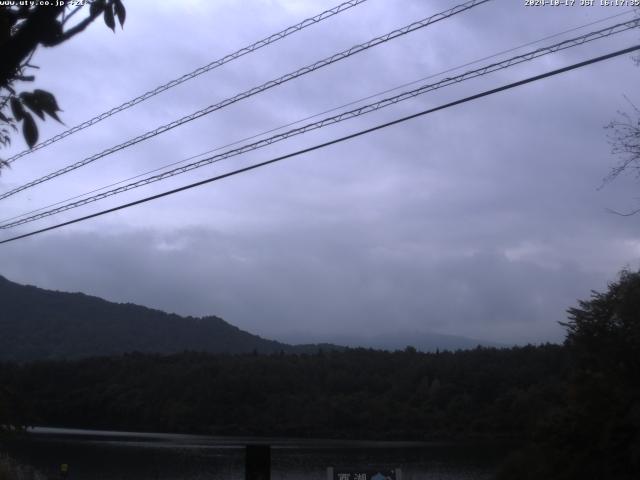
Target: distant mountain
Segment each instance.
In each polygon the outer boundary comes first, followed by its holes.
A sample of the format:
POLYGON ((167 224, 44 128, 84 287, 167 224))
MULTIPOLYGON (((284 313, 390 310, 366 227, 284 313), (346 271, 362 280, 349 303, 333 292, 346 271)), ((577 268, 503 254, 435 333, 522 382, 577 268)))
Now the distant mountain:
MULTIPOLYGON (((433 333, 417 332, 396 332, 387 334, 381 334, 373 336, 350 336, 344 335, 323 337, 322 341, 354 348, 359 347, 393 351, 398 350, 404 350, 408 345, 421 352, 432 352, 446 350, 454 351, 474 348, 480 345, 484 347, 503 347, 507 345, 470 338, 462 336, 433 333)), ((295 343, 304 342, 307 337, 303 334, 292 334, 282 338, 283 341, 295 343)))
MULTIPOLYGON (((320 345, 304 345, 294 346, 262 338, 242 330, 215 316, 199 318, 180 316, 128 303, 123 305, 80 293, 66 293, 17 284, 0 276, 0 360, 24 361, 114 355, 130 352, 163 353, 174 353, 188 350, 215 353, 247 353, 255 351, 262 353, 295 353, 316 351, 320 345)), ((330 344, 323 348, 334 348, 330 344)))

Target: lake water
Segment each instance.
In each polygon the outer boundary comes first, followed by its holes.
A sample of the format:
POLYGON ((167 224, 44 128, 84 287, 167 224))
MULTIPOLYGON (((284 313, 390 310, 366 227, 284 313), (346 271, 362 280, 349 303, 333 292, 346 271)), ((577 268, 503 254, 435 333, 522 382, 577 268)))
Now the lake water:
POLYGON ((327 467, 373 469, 387 469, 402 468, 402 480, 483 480, 492 478, 497 466, 505 456, 507 449, 503 446, 484 443, 480 445, 455 443, 377 442, 284 439, 267 439, 164 434, 150 434, 80 430, 35 428, 24 439, 5 441, 1 447, 15 459, 35 467, 54 479, 62 462, 69 465, 68 480, 191 480, 244 479, 244 445, 269 443, 272 447, 272 480, 325 480, 327 467))

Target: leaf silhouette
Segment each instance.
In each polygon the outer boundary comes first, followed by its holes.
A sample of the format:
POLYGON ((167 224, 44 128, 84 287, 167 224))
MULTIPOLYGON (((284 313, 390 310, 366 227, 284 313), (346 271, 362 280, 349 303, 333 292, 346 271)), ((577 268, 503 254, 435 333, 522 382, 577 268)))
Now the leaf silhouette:
POLYGON ((44 114, 43 109, 37 97, 34 93, 24 92, 19 95, 24 105, 37 115, 40 119, 44 120, 44 114))
POLYGON ((25 111, 23 121, 23 134, 26 141, 30 149, 37 143, 38 137, 38 130, 32 115, 25 111))
POLYGON ((111 5, 107 5, 107 6, 104 11, 104 20, 106 25, 115 33, 115 21, 114 16, 113 9, 111 5))
POLYGON ((63 123, 58 117, 56 112, 62 111, 61 110, 58 105, 54 95, 49 92, 40 89, 36 89, 33 93, 37 100, 38 105, 43 111, 56 120, 61 123, 63 123))
POLYGON ((24 117, 25 113, 24 109, 19 99, 13 96, 10 100, 10 105, 13 116, 17 121, 19 121, 24 117))
POLYGON ((90 5, 90 15, 93 16, 97 16, 103 10, 104 6, 104 0, 99 0, 92 2, 90 5))
POLYGON ((114 8, 115 14, 117 17, 122 29, 124 24, 126 16, 126 10, 121 0, 114 0, 114 8))

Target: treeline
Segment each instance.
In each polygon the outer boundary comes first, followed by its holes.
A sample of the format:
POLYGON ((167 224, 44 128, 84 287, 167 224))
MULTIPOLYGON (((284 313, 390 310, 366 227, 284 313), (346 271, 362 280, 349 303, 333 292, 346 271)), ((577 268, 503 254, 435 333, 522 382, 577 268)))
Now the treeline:
POLYGON ((0 384, 12 392, 13 401, 21 405, 21 416, 27 424, 71 427, 239 435, 268 435, 376 439, 422 439, 476 435, 522 435, 534 428, 541 416, 561 404, 567 369, 566 349, 556 344, 505 349, 481 348, 459 352, 419 353, 409 347, 405 351, 389 352, 360 349, 320 352, 316 354, 230 355, 186 353, 167 356, 139 354, 69 361, 50 361, 25 364, 4 363, 0 367, 0 384))

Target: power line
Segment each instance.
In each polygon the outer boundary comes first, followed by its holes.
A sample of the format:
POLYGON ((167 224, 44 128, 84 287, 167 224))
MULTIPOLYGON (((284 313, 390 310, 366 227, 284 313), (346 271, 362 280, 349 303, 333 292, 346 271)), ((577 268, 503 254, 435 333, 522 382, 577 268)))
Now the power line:
POLYGON ((6 229, 34 221, 97 201, 180 174, 253 150, 278 142, 309 131, 375 111, 419 95, 456 83, 500 70, 548 54, 583 44, 587 42, 602 38, 634 28, 640 24, 640 19, 616 25, 526 53, 515 57, 474 70, 465 73, 456 77, 446 78, 434 84, 425 85, 411 91, 392 97, 331 117, 241 147, 221 154, 213 156, 173 170, 157 175, 90 197, 13 222, 0 224, 0 229, 6 229))
POLYGON ((203 66, 155 88, 135 98, 98 115, 35 145, 31 149, 25 150, 9 158, 6 162, 11 163, 22 157, 56 142, 66 137, 91 126, 105 119, 153 97, 165 91, 221 66, 245 55, 256 51, 266 46, 342 12, 367 1, 368 0, 350 0, 339 5, 278 32, 203 66))
POLYGON ((252 170, 336 144, 422 116, 485 97, 497 93, 530 83, 596 63, 640 50, 640 44, 601 56, 515 82, 470 96, 388 122, 348 135, 291 153, 216 176, 184 186, 121 205, 55 225, 0 241, 0 245, 80 222, 167 196, 252 170))
POLYGON ((535 40, 517 46, 455 67, 450 68, 386 90, 369 95, 312 115, 243 138, 188 157, 135 175, 50 204, 7 218, 0 220, 0 224, 45 210, 49 208, 69 202, 106 189, 186 162, 203 156, 262 136, 303 122, 359 103, 421 82, 436 77, 458 70, 467 66, 473 65, 517 50, 591 26, 601 23, 614 18, 635 13, 632 9, 624 12, 615 14, 535 40))
POLYGON ((458 14, 492 0, 471 0, 445 11, 426 18, 360 44, 270 81, 239 94, 212 105, 145 133, 141 135, 44 176, 15 188, 0 195, 0 200, 4 199, 22 191, 62 175, 93 162, 99 159, 158 135, 220 109, 279 85, 361 52, 458 14))
POLYGON ((117 181, 53 203, 7 218, 0 220, 0 224, 45 210, 86 196, 136 179, 186 162, 197 158, 262 136, 347 107, 421 82, 436 77, 494 58, 554 38, 625 15, 634 14, 634 10, 628 10, 616 14, 610 15, 594 21, 564 30, 490 55, 408 82, 349 102, 299 119, 234 141, 185 158, 117 181))
POLYGON ((261 148, 292 137, 382 109, 425 93, 491 73, 549 54, 571 48, 637 27, 640 23, 640 19, 636 19, 582 35, 550 46, 541 48, 452 77, 443 79, 435 83, 424 85, 416 89, 391 97, 296 128, 253 143, 176 168, 114 189, 17 220, 0 224, 0 229, 6 229, 28 223, 97 201, 174 176, 254 150, 261 148))

